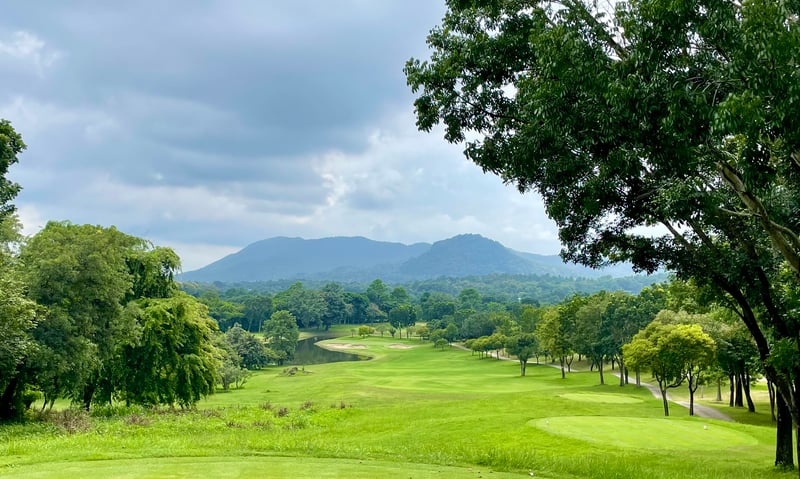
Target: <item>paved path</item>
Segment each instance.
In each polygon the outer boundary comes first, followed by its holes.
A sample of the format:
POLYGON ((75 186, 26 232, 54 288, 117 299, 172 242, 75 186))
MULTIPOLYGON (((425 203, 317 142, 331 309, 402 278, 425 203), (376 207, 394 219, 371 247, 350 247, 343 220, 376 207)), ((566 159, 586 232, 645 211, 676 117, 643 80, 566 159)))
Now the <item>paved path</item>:
MULTIPOLYGON (((695 403, 694 406, 694 412, 696 416, 730 422, 735 422, 732 418, 715 408, 695 403)), ((661 390, 656 386, 648 383, 640 382, 641 386, 646 387, 657 399, 661 399, 661 390)), ((674 401, 670 399, 669 395, 667 395, 668 402, 669 401, 687 408, 688 409, 690 405, 688 401, 674 401)), ((615 372, 614 375, 619 379, 619 373, 615 372)))

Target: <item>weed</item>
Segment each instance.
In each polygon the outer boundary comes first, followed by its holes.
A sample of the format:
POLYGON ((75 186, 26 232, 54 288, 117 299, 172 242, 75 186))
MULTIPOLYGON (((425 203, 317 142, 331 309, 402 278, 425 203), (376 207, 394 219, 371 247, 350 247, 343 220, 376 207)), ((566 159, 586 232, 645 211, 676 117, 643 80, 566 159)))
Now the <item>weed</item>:
POLYGON ((81 432, 85 432, 91 429, 91 424, 89 414, 83 410, 70 408, 60 411, 51 412, 46 414, 47 420, 69 434, 73 434, 81 432))
POLYGON ((145 427, 150 425, 150 419, 146 416, 138 413, 134 413, 126 417, 125 424, 138 426, 145 427))

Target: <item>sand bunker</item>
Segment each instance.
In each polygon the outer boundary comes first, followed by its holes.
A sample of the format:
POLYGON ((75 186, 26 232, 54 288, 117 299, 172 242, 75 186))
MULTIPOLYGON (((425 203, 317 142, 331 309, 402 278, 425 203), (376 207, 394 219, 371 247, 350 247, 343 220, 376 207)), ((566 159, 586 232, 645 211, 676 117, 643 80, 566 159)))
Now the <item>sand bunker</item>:
POLYGON ((324 346, 329 347, 335 349, 367 349, 366 345, 359 344, 343 343, 324 343, 324 346))
POLYGON ((414 347, 414 346, 407 345, 403 344, 391 344, 386 346, 389 348, 396 349, 410 349, 414 347))

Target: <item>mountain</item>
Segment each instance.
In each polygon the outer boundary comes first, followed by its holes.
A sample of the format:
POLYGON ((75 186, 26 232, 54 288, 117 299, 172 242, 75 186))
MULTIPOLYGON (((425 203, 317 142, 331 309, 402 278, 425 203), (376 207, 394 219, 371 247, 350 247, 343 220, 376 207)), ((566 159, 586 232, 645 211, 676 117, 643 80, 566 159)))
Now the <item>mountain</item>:
POLYGON ((441 276, 455 277, 474 276, 479 276, 496 273, 519 274, 533 274, 538 273, 536 266, 496 241, 474 234, 465 234, 434 243, 426 252, 419 256, 409 259, 400 266, 398 271, 400 275, 412 278, 431 278, 441 276))
POLYGON ((300 238, 277 237, 256 242, 237 252, 197 270, 181 274, 179 280, 185 281, 226 283, 291 279, 369 282, 377 277, 387 281, 407 281, 446 277, 486 276, 491 274, 544 275, 568 277, 629 276, 633 271, 623 266, 608 270, 593 270, 581 266, 563 263, 559 256, 548 256, 514 251, 493 240, 474 234, 465 234, 430 244, 426 243, 406 244, 374 241, 361 237, 336 237, 308 240, 300 238))
POLYGON ((328 272, 337 277, 343 277, 383 266, 399 264, 406 260, 424 253, 431 247, 428 243, 407 244, 374 241, 361 237, 334 237, 308 240, 300 238, 275 237, 250 244, 240 251, 225 257, 200 269, 184 273, 179 277, 182 281, 215 282, 259 281, 281 279, 305 279, 316 278, 328 272))

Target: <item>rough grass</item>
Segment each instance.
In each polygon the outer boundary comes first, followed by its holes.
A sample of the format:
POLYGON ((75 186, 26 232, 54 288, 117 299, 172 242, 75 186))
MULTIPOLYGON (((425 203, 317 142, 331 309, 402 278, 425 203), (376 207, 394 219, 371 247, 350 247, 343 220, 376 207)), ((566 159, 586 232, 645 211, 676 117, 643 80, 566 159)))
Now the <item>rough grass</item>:
POLYGON ((347 342, 365 345, 373 360, 308 366, 305 375, 283 376, 279 367, 257 372, 242 389, 214 395, 192 411, 123 412, 109 417, 91 417, 89 430, 68 433, 49 422, 0 427, 0 476, 12 478, 105 477, 414 477, 509 477, 582 478, 789 478, 796 474, 775 472, 771 466, 775 435, 772 427, 725 423, 689 417, 685 409, 675 405, 665 420, 659 400, 635 386, 598 385, 597 373, 571 373, 564 381, 555 367, 530 365, 527 377, 521 379, 517 362, 482 359, 458 349, 437 350, 415 339, 347 337, 347 342), (399 343, 419 346, 408 350, 387 347, 399 343))

